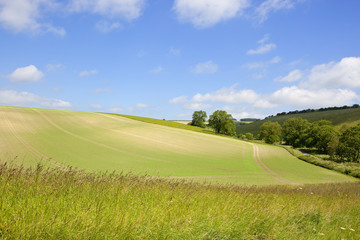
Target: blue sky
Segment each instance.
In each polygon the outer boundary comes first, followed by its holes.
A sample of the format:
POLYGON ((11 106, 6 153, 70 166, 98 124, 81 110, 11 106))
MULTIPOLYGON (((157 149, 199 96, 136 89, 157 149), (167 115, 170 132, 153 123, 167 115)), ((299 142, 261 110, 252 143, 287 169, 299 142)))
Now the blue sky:
POLYGON ((0 105, 23 106, 74 110, 111 112, 167 119, 190 119, 194 110, 204 110, 210 115, 215 109, 224 109, 236 118, 255 117, 261 118, 284 111, 334 106, 350 105, 360 102, 360 1, 310 0, 108 0, 0 0, 0 105))

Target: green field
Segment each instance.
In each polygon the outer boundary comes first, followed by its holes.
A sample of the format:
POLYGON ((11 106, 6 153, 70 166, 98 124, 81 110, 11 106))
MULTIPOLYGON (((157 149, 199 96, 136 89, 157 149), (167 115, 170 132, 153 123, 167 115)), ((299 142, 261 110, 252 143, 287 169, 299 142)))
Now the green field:
MULTIPOLYGON (((0 144, 1 160, 22 163, 26 166, 33 166, 41 160, 47 166, 63 168, 68 165, 88 171, 116 171, 131 172, 136 175, 149 175, 164 178, 248 185, 290 184, 321 183, 333 182, 356 181, 356 179, 300 161, 288 153, 285 149, 274 146, 251 143, 225 137, 139 121, 125 117, 110 114, 11 107, 0 107, 0 144)), ((188 126, 178 123, 182 126, 188 126)))

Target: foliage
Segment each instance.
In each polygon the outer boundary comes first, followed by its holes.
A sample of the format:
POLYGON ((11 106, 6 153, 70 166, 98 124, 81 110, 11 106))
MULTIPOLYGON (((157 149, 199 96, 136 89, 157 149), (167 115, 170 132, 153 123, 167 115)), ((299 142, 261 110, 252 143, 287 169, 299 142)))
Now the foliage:
POLYGON ((307 134, 310 127, 310 123, 305 119, 299 118, 290 118, 283 123, 282 128, 283 138, 286 144, 295 147, 301 147, 306 146, 307 134))
POLYGON ((261 126, 260 137, 260 138, 265 140, 266 143, 273 144, 277 142, 280 142, 281 138, 282 131, 281 126, 278 122, 274 122, 268 121, 270 122, 266 122, 261 126))
POLYGON ((235 123, 231 114, 228 114, 226 111, 222 110, 216 110, 209 118, 209 126, 213 127, 216 132, 219 133, 232 136, 235 135, 235 123))
POLYGON ((253 140, 254 138, 253 134, 248 132, 248 133, 245 134, 246 139, 249 140, 253 140))
POLYGON ((338 147, 339 143, 339 135, 338 131, 335 130, 330 121, 324 120, 320 120, 315 122, 311 123, 308 133, 306 144, 307 147, 314 147, 318 149, 318 151, 323 153, 328 154, 333 158, 337 152, 338 147))
POLYGON ((236 132, 239 133, 251 132, 256 136, 260 132, 260 128, 263 123, 269 121, 277 121, 282 125, 286 120, 295 116, 300 117, 306 119, 310 122, 314 122, 319 120, 324 119, 331 121, 335 128, 337 130, 341 132, 345 131, 348 127, 354 126, 360 123, 360 108, 351 108, 347 109, 342 109, 323 111, 318 111, 302 113, 299 113, 295 115, 291 114, 287 115, 281 115, 261 120, 262 121, 256 121, 252 123, 244 125, 239 125, 237 122, 236 132))
POLYGON ((180 181, 169 181, 153 177, 136 177, 131 175, 98 173, 90 174, 69 169, 65 170, 37 168, 27 169, 20 167, 11 167, 7 164, 0 164, 0 171, 0 239, 7 239, 191 239, 360 239, 360 208, 360 182, 337 184, 259 187, 213 186, 187 183, 180 181))
POLYGON ((192 126, 196 126, 200 127, 205 128, 205 123, 207 116, 206 112, 204 111, 195 111, 192 116, 192 120, 191 124, 192 126))
POLYGON ((360 125, 359 125, 347 129, 342 135, 341 140, 340 138, 339 153, 340 158, 345 159, 349 161, 355 162, 359 161, 360 155, 360 125))

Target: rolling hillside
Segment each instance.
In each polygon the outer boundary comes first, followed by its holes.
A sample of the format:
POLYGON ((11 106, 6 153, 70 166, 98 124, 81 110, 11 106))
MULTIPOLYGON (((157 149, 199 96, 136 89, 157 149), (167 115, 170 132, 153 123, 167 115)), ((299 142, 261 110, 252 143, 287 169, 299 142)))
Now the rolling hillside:
POLYGON ((260 128, 263 123, 269 121, 276 121, 281 124, 285 121, 290 118, 296 117, 300 117, 306 119, 311 122, 319 120, 330 120, 333 124, 337 130, 342 131, 349 127, 356 125, 360 123, 360 108, 352 108, 348 109, 340 109, 336 110, 320 111, 304 113, 293 114, 277 116, 265 119, 260 121, 256 121, 252 123, 244 125, 238 125, 236 131, 238 133, 243 133, 252 132, 255 136, 260 132, 260 128))
POLYGON ((30 166, 37 164, 40 160, 47 166, 63 168, 68 165, 89 171, 117 171, 130 172, 141 175, 147 174, 166 178, 225 183, 266 185, 271 184, 293 184, 354 181, 356 179, 308 164, 297 159, 280 147, 250 143, 230 138, 207 134, 181 129, 143 122, 111 114, 39 109, 12 107, 0 107, 0 159, 30 166))

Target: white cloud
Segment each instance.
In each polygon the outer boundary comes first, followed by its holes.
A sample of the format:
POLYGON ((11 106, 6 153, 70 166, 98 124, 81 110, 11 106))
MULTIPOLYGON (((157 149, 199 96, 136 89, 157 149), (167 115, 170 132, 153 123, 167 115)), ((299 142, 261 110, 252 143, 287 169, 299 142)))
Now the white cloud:
POLYGON ((250 113, 245 111, 243 112, 230 112, 230 113, 233 117, 234 118, 238 120, 245 118, 254 118, 263 119, 265 116, 262 114, 254 113, 250 113))
POLYGON ((171 47, 169 51, 170 54, 176 56, 180 56, 181 54, 181 50, 180 49, 176 49, 172 47, 171 47))
POLYGON ((269 63, 272 64, 276 64, 280 62, 281 61, 281 57, 277 56, 276 56, 270 60, 269 63))
POLYGON ((295 108, 313 108, 333 106, 338 106, 351 104, 355 100, 359 101, 359 96, 354 92, 350 90, 344 89, 327 89, 311 90, 297 87, 296 85, 291 87, 285 87, 273 93, 270 97, 270 102, 274 104, 283 105, 289 105, 295 108))
POLYGON ((250 55, 256 55, 263 54, 267 53, 276 48, 276 44, 272 43, 270 43, 262 45, 255 49, 251 49, 247 51, 247 54, 250 55))
POLYGON ((140 103, 139 103, 135 105, 136 108, 141 109, 149 108, 150 106, 146 104, 140 103))
POLYGON ((344 86, 355 88, 360 87, 360 57, 348 57, 343 59, 339 62, 332 62, 325 64, 317 65, 312 68, 308 77, 306 81, 302 83, 302 86, 315 89, 324 88, 334 88, 344 86))
POLYGON ((178 96, 180 97, 176 97, 174 98, 169 100, 169 103, 174 104, 182 104, 188 102, 188 100, 186 96, 178 96))
POLYGON ((212 93, 201 94, 199 93, 193 96, 192 100, 195 102, 203 102, 208 101, 220 103, 252 103, 256 101, 259 97, 259 95, 252 90, 239 90, 235 89, 236 85, 233 86, 228 88, 223 88, 216 91, 212 93))
POLYGON ((44 97, 39 96, 35 94, 27 92, 21 92, 10 90, 0 90, 0 104, 5 105, 31 106, 38 105, 46 107, 57 108, 68 108, 73 106, 68 102, 62 100, 44 97))
POLYGON ((273 108, 277 107, 277 105, 272 103, 267 100, 263 99, 260 99, 256 101, 253 106, 257 108, 265 108, 263 109, 273 108))
POLYGON ((256 55, 263 54, 267 53, 276 48, 276 44, 272 43, 267 43, 269 39, 269 35, 267 34, 265 34, 263 38, 257 42, 261 45, 255 49, 251 49, 247 51, 247 54, 250 55, 256 55))
POLYGON ((212 26, 219 22, 228 20, 235 17, 242 15, 244 9, 246 9, 249 5, 250 0, 195 0, 175 0, 173 7, 180 21, 192 23, 196 27, 200 28, 204 28, 212 26))
POLYGON ((165 69, 161 66, 159 66, 149 71, 152 73, 159 73, 163 71, 165 69))
POLYGON ((261 23, 267 20, 269 14, 273 12, 276 12, 282 9, 290 9, 294 7, 295 0, 265 0, 261 5, 256 8, 255 13, 256 11, 256 16, 258 19, 260 23, 261 23))
POLYGON ((44 74, 33 65, 29 65, 29 66, 17 68, 14 72, 7 76, 12 82, 36 82, 40 81, 44 74))
POLYGON ((52 0, 0 0, 0 23, 3 27, 12 31, 16 33, 25 32, 32 33, 47 32, 51 32, 58 35, 63 36, 66 34, 65 30, 62 28, 57 28, 47 23, 41 23, 37 20, 42 19, 44 10, 55 8, 57 4, 52 0))
POLYGON ((185 109, 192 110, 197 110, 208 109, 212 107, 212 105, 208 104, 198 103, 190 102, 185 104, 184 104, 183 108, 185 109))
POLYGON ((102 21, 97 22, 95 26, 96 29, 101 32, 106 33, 110 32, 116 29, 121 29, 122 27, 122 25, 118 22, 110 22, 102 20, 102 21))
POLYGON ((97 88, 96 90, 95 88, 95 93, 103 93, 110 92, 110 89, 108 88, 97 88))
POLYGON ((123 109, 119 106, 112 106, 114 107, 110 107, 108 110, 109 112, 114 113, 122 113, 123 109))
POLYGON ((90 108, 97 110, 99 110, 103 109, 103 106, 99 104, 92 104, 91 103, 90 108))
POLYGON ((145 0, 72 0, 69 5, 69 10, 73 12, 89 12, 101 15, 106 17, 117 18, 123 18, 130 21, 138 18, 142 13, 143 9, 145 6, 145 0))
POLYGON ((52 72, 57 70, 63 68, 63 65, 61 64, 48 64, 46 65, 46 69, 48 72, 52 72))
POLYGON ((85 70, 80 72, 79 75, 81 77, 93 75, 95 75, 99 72, 95 69, 91 70, 85 70))
POLYGON ((293 82, 297 81, 302 78, 302 73, 301 71, 297 69, 298 70, 294 70, 290 72, 287 76, 283 77, 279 77, 275 79, 276 81, 285 82, 293 82))
POLYGON ((206 61, 208 62, 199 63, 193 68, 193 72, 197 73, 198 74, 207 74, 216 73, 218 70, 218 65, 214 63, 211 61, 206 61))
POLYGON ((265 68, 272 64, 276 64, 280 62, 282 57, 276 56, 275 57, 268 61, 257 62, 247 63, 249 64, 245 64, 242 66, 250 70, 262 68, 265 68))

